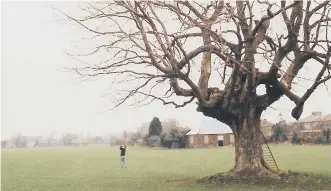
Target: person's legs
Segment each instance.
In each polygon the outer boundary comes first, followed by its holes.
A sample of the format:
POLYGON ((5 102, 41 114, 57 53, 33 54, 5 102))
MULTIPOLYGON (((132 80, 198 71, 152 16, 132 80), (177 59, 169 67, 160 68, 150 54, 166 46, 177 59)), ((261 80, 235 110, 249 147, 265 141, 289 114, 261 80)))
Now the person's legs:
POLYGON ((125 157, 126 156, 121 156, 121 168, 126 168, 125 157))
POLYGON ((127 168, 125 160, 126 158, 127 157, 123 156, 123 160, 124 168, 127 168))
POLYGON ((123 156, 120 157, 121 164, 121 168, 125 167, 124 166, 124 164, 123 159, 124 161, 123 156))

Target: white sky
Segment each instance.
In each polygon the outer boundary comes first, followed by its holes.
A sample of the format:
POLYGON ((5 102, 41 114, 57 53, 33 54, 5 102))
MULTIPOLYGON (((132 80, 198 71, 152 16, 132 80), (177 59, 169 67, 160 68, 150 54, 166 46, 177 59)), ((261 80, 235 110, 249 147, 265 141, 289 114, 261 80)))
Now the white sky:
MULTIPOLYGON (((25 135, 45 135, 51 132, 79 132, 105 135, 111 133, 118 133, 126 130, 133 131, 143 122, 150 121, 155 115, 161 119, 176 118, 184 125, 193 128, 199 125, 200 121, 205 118, 201 113, 196 112, 196 107, 194 103, 184 108, 175 109, 171 106, 164 106, 159 102, 140 108, 130 108, 122 107, 116 110, 103 113, 105 106, 110 104, 101 95, 106 92, 110 81, 102 80, 87 82, 77 83, 77 74, 65 72, 64 69, 73 61, 62 52, 71 44, 70 38, 75 35, 72 30, 59 22, 48 22, 55 19, 48 2, 2 2, 1 19, 1 100, 1 130, 2 138, 7 138, 19 132, 25 135)), ((331 97, 323 85, 311 97, 306 104, 303 118, 313 111, 321 111, 325 114, 331 112, 330 108, 331 97)), ((273 122, 279 121, 279 113, 283 113, 283 118, 294 121, 289 114, 294 106, 288 99, 284 98, 274 106, 278 110, 268 109, 263 117, 273 122)), ((331 92, 331 83, 327 82, 329 87, 331 92)))

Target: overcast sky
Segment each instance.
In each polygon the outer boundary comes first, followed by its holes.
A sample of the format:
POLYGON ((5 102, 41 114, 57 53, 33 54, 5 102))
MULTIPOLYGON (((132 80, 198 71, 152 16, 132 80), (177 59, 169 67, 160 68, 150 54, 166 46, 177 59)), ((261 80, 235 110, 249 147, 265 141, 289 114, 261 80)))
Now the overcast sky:
MULTIPOLYGON (((109 86, 109 81, 102 80, 77 83, 77 75, 63 70, 72 60, 62 52, 71 44, 71 37, 75 35, 72 30, 59 22, 48 22, 55 20, 48 2, 4 2, 2 6, 2 13, 1 28, 2 32, 1 43, 2 47, 1 68, 1 128, 2 138, 7 138, 19 132, 25 135, 45 135, 51 132, 80 132, 105 135, 111 133, 118 133, 126 130, 133 131, 143 122, 150 121, 155 115, 161 119, 176 118, 185 126, 196 128, 200 121, 206 118, 200 113, 196 112, 194 103, 184 108, 176 109, 171 106, 164 106, 159 102, 140 108, 130 108, 122 107, 114 111, 103 112, 110 103, 100 96, 106 92, 109 86)), ((325 114, 331 112, 330 108, 331 97, 323 85, 313 95, 306 104, 303 117, 308 115, 313 111, 321 111, 325 114)), ((273 122, 279 121, 279 113, 283 113, 283 118, 293 121, 290 114, 294 105, 285 97, 273 107, 278 110, 269 109, 265 112, 263 117, 273 122)), ((331 86, 329 81, 328 86, 331 86)))

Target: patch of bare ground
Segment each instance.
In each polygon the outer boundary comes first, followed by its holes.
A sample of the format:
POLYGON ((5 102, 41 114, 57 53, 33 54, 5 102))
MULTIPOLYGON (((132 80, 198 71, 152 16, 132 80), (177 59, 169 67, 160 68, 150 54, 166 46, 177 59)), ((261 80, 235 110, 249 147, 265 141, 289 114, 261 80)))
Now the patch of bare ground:
POLYGON ((166 182, 172 182, 180 184, 182 184, 191 180, 192 179, 183 179, 179 180, 166 180, 166 182))
POLYGON ((287 171, 289 172, 283 172, 279 173, 279 177, 281 177, 277 179, 273 178, 266 178, 247 175, 239 175, 232 173, 219 173, 212 176, 206 177, 198 180, 197 182, 200 184, 220 184, 230 186, 238 186, 249 185, 260 186, 265 188, 267 187, 271 189, 284 189, 307 190, 320 190, 331 191, 331 175, 329 176, 313 174, 297 172, 287 171))

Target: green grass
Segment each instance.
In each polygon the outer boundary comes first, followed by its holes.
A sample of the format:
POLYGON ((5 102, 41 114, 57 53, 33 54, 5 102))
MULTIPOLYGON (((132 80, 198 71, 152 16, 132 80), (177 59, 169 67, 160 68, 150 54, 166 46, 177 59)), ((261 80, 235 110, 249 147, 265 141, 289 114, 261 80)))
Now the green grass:
MULTIPOLYGON (((229 170, 233 166, 234 160, 234 148, 189 149, 175 150, 152 149, 136 147, 129 147, 127 151, 127 169, 120 169, 119 151, 117 147, 88 147, 86 148, 49 148, 27 149, 8 149, 2 150, 2 191, 20 190, 33 191, 37 190, 44 191, 82 191, 87 190, 96 191, 100 190, 129 191, 142 190, 147 191, 175 190, 174 191, 185 190, 270 190, 272 187, 267 187, 248 185, 234 185, 230 186, 222 185, 200 185, 195 182, 200 178, 229 170)), ((306 146, 274 145, 272 149, 281 170, 291 170, 301 172, 313 173, 317 176, 327 176, 331 177, 331 146, 306 146)), ((292 187, 287 190, 297 190, 292 187)))

